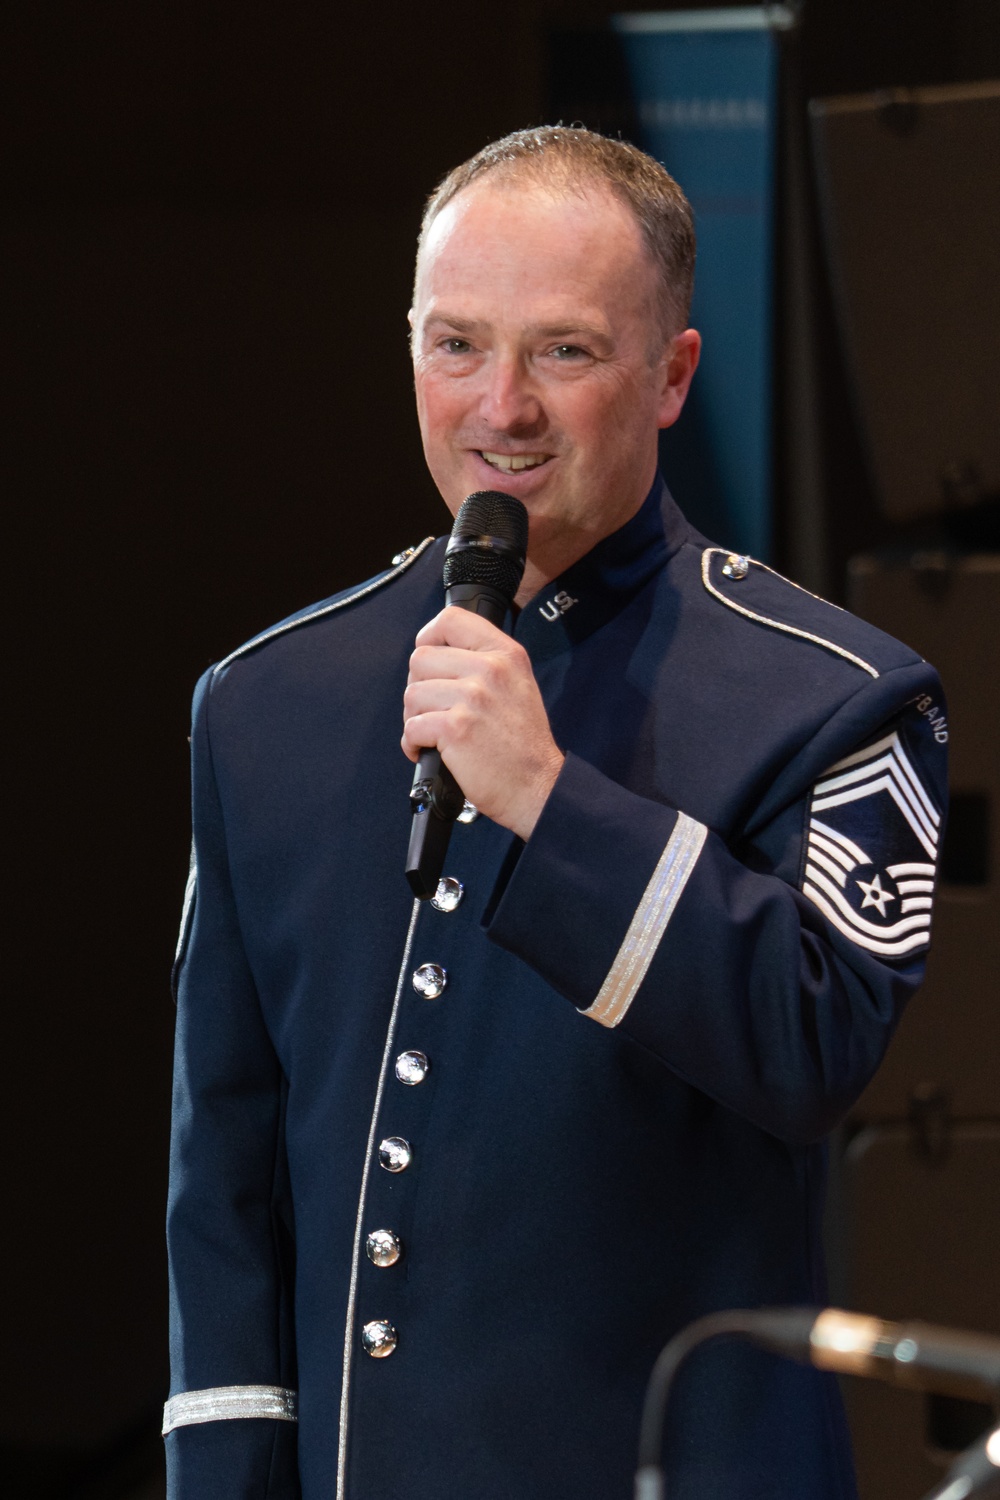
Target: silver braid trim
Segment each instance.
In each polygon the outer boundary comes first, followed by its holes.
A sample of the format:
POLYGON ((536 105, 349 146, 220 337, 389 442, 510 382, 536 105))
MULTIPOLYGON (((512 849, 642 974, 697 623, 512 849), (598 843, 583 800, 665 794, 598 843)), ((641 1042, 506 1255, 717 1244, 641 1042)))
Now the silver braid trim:
POLYGON ((708 827, 680 811, 672 833, 640 901, 618 953, 595 1001, 580 1013, 609 1028, 616 1027, 624 1017, 645 977, 657 949, 707 838, 708 827))
MULTIPOLYGON (((702 556, 702 578, 705 589, 728 608, 757 623, 813 643, 843 658, 876 679, 880 676, 879 671, 871 664, 846 648, 827 638, 773 618, 760 614, 741 604, 718 589, 711 580, 711 564, 714 555, 725 555, 726 549, 710 547, 704 550, 702 556)), ((748 562, 754 567, 767 571, 784 582, 822 603, 828 602, 813 594, 751 557, 748 562)), ((830 606, 836 610, 840 606, 830 606)))
POLYGON ((297 1393, 289 1389, 265 1385, 244 1385, 212 1388, 181 1393, 165 1402, 162 1431, 163 1436, 176 1428, 213 1421, 253 1418, 263 1418, 297 1422, 297 1393))

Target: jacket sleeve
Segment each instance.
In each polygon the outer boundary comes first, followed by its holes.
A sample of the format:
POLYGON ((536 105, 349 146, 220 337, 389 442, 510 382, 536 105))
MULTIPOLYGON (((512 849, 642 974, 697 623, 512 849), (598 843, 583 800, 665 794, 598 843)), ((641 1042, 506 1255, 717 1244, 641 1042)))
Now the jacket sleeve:
POLYGON ((924 664, 897 669, 863 688, 817 734, 822 761, 801 746, 758 797, 737 835, 724 838, 681 808, 636 795, 571 754, 528 842, 511 860, 483 920, 490 939, 527 962, 593 1022, 619 1029, 659 1057, 677 1076, 774 1135, 796 1144, 818 1139, 839 1121, 866 1086, 882 1058, 902 1008, 922 978, 929 933, 935 856, 945 805, 945 735, 935 734, 926 706, 942 701, 933 670, 924 664))
POLYGON ((213 770, 208 727, 211 674, 196 689, 192 738, 194 843, 192 875, 176 963, 177 1011, 168 1218, 171 1384, 164 1420, 170 1500, 215 1500, 219 1496, 290 1500, 299 1494, 295 1460, 296 1402, 288 1272, 293 1231, 286 1176, 283 1134, 285 1090, 281 1069, 267 1033, 245 953, 230 882, 224 825, 213 770))

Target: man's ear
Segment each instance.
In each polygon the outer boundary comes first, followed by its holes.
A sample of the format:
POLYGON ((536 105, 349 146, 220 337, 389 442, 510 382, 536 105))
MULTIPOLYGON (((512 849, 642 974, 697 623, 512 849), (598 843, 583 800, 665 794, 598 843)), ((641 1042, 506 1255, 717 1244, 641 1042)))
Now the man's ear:
POLYGON ((702 343, 700 334, 695 329, 687 329, 672 340, 664 356, 661 367, 662 373, 658 427, 662 429, 673 425, 680 415, 699 361, 702 343))

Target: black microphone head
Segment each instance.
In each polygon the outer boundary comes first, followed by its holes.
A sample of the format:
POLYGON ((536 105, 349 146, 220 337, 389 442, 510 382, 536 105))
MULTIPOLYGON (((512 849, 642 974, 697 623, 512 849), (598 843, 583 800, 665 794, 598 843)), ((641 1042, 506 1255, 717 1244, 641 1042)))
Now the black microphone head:
POLYGON ((525 565, 528 536, 528 513, 521 501, 503 492, 481 491, 469 495, 462 505, 455 520, 447 549, 443 573, 445 589, 468 584, 485 586, 496 590, 509 603, 513 601, 521 582, 525 565))

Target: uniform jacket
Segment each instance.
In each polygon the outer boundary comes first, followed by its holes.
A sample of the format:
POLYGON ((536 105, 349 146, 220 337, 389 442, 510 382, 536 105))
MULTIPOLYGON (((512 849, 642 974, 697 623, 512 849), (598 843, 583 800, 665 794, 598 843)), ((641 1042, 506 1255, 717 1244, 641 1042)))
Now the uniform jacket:
MULTIPOLYGON (((403 874, 412 768, 399 749, 407 661, 417 629, 442 607, 443 540, 427 540, 378 577, 270 629, 205 674, 196 691, 193 734, 195 866, 181 939, 171 1188, 172 1396, 165 1411, 171 1494, 177 1500, 628 1500, 643 1389, 659 1348, 694 1317, 729 1306, 822 1302, 823 1139, 869 1081, 923 966, 945 783, 940 689, 932 669, 907 648, 769 571, 705 542, 658 483, 638 514, 522 609, 513 631, 528 651, 566 764, 527 845, 483 816, 455 826, 438 907, 412 901, 403 874)), ((692 1359, 678 1383, 666 1430, 671 1500, 845 1500, 855 1491, 833 1380, 744 1346, 720 1344, 692 1359)))

